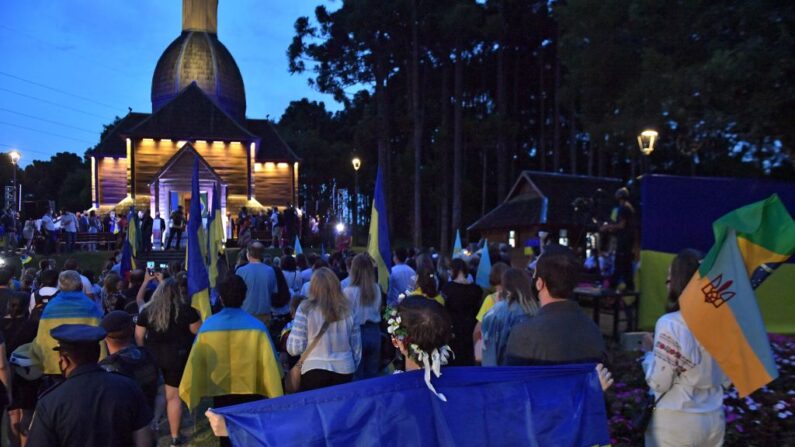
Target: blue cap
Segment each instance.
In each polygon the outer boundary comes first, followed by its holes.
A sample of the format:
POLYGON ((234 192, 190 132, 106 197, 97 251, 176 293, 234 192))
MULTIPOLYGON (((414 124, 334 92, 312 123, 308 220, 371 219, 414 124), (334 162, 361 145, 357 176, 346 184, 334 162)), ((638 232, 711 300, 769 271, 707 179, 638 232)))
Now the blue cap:
MULTIPOLYGON (((50 331, 50 335, 61 344, 85 344, 98 342, 106 337, 106 331, 100 327, 83 324, 64 324, 54 328, 50 331)), ((60 349, 56 346, 55 350, 60 349)))

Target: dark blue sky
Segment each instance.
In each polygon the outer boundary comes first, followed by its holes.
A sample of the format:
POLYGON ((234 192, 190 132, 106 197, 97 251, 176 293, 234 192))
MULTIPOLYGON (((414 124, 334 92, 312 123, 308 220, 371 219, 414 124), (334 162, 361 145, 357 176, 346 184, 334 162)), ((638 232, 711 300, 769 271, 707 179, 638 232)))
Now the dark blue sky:
MULTIPOLYGON (((150 112, 151 77, 160 54, 181 31, 181 0, 2 0, 0 4, 0 108, 0 153, 16 148, 24 155, 21 164, 25 165, 36 159, 47 159, 56 152, 69 151, 81 154, 97 142, 103 124, 111 122, 115 115, 124 116, 129 105, 135 111, 150 112)), ((324 0, 219 0, 218 36, 236 59, 244 79, 249 117, 278 119, 290 101, 305 97, 325 101, 328 108, 337 109, 331 97, 312 90, 307 84, 307 75, 291 76, 287 70, 286 50, 292 37, 294 20, 301 15, 312 16, 314 8, 324 0)), ((336 2, 324 1, 332 7, 336 2)))

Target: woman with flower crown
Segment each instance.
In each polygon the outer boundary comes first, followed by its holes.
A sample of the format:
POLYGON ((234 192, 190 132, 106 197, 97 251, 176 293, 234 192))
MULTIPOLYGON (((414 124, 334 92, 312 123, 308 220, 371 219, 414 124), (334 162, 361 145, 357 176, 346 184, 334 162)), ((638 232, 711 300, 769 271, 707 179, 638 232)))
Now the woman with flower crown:
POLYGON ((431 383, 431 375, 441 376, 441 366, 446 365, 453 354, 448 344, 451 338, 451 319, 445 308, 436 302, 420 295, 412 295, 401 300, 397 308, 387 308, 386 315, 388 326, 388 331, 392 338, 393 345, 398 349, 405 359, 405 372, 423 370, 426 386, 442 400, 446 401, 444 395, 437 392, 431 383))

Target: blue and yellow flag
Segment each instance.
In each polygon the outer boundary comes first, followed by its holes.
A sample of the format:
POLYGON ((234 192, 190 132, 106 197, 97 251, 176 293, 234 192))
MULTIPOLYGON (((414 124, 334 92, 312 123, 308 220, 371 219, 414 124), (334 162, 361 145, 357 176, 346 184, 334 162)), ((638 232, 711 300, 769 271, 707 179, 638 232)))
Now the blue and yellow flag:
POLYGON ((213 191, 212 208, 208 218, 208 247, 207 251, 208 257, 208 266, 209 284, 211 288, 215 288, 218 275, 218 255, 224 253, 224 247, 223 243, 224 235, 220 201, 220 189, 217 184, 214 184, 213 191))
POLYGON ((191 298, 191 306, 196 309, 204 321, 211 313, 211 309, 209 293, 209 276, 202 253, 199 235, 199 231, 202 226, 201 207, 199 189, 199 160, 197 155, 194 160, 191 195, 190 211, 188 223, 188 252, 187 256, 188 294, 191 298))
POLYGON ((208 318, 201 326, 189 355, 179 388, 179 395, 191 410, 195 408, 203 397, 233 394, 256 394, 272 398, 283 395, 281 367, 277 361, 271 340, 263 323, 239 308, 227 308, 208 318))
POLYGON ((483 247, 481 251, 481 257, 478 266, 475 282, 476 284, 485 289, 491 287, 489 279, 492 265, 490 258, 488 240, 485 238, 483 247))
POLYGON ((127 234, 123 243, 121 260, 120 261, 120 276, 126 280, 129 280, 130 272, 136 268, 135 260, 134 259, 137 255, 137 249, 140 237, 139 234, 139 226, 137 213, 135 211, 134 207, 131 207, 128 213, 127 222, 127 234))
POLYGON ((96 304, 80 291, 60 292, 47 304, 42 313, 37 332, 36 337, 32 343, 30 354, 33 361, 42 365, 43 374, 61 374, 58 364, 58 353, 52 349, 59 344, 50 334, 51 330, 63 324, 84 324, 98 327, 103 317, 96 304))
POLYGON ((369 238, 367 252, 376 262, 378 273, 378 282, 384 292, 388 290, 389 273, 392 266, 392 255, 389 238, 387 208, 387 204, 384 190, 382 174, 380 167, 379 167, 376 180, 369 232, 369 238))
POLYGON ((795 222, 775 193, 767 199, 732 211, 713 223, 715 243, 679 299, 682 315, 688 326, 698 341, 712 356, 735 385, 742 397, 776 379, 778 372, 754 291, 771 273, 795 252, 795 222))
POLYGON ((462 254, 462 244, 460 234, 460 232, 457 228, 456 233, 454 244, 452 258, 454 259, 460 257, 462 254))
POLYGON ((535 367, 443 367, 441 377, 433 379, 434 387, 448 398, 444 403, 427 389, 422 371, 412 371, 233 406, 211 409, 213 413, 223 416, 233 445, 258 446, 282 446, 286 444, 300 446, 348 447, 357 445, 434 447, 439 446, 605 446, 610 444, 605 404, 594 363, 535 367))
POLYGON ((295 239, 294 248, 294 254, 297 255, 302 254, 303 252, 301 244, 299 239, 297 235, 296 235, 295 239))

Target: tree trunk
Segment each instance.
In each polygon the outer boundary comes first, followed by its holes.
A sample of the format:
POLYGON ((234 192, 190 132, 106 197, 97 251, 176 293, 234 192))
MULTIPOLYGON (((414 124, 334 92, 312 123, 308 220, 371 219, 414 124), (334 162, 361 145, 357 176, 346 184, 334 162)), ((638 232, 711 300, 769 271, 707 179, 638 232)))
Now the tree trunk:
POLYGON ((375 93, 378 135, 377 136, 378 158, 378 167, 381 171, 384 193, 388 209, 388 220, 391 228, 392 217, 395 213, 390 206, 391 202, 390 197, 390 165, 389 132, 388 101, 386 94, 386 68, 382 60, 375 66, 375 93))
POLYGON ((413 119, 414 172, 414 195, 413 218, 413 243, 415 247, 422 247, 422 182, 421 175, 423 119, 420 99, 419 60, 419 45, 418 0, 413 0, 412 5, 412 50, 411 73, 411 103, 413 119))
POLYGON ((544 80, 544 67, 543 48, 539 48, 538 56, 539 70, 538 93, 538 115, 539 119, 538 142, 538 154, 540 158, 540 168, 542 171, 546 171, 546 159, 545 136, 545 131, 546 119, 545 115, 544 80))
POLYGON ((461 49, 462 44, 460 40, 456 46, 456 57, 454 69, 454 93, 455 99, 454 103, 453 156, 452 210, 451 225, 452 230, 460 230, 462 215, 462 193, 463 161, 463 86, 464 68, 463 53, 461 49))
MULTIPOLYGON (((500 38, 499 47, 497 54, 497 65, 496 69, 497 81, 496 85, 497 107, 497 152, 496 175, 498 200, 504 198, 506 191, 506 175, 508 170, 507 137, 508 103, 506 81, 505 58, 505 38, 500 38)), ((503 6, 504 0, 498 3, 499 13, 502 18, 502 29, 504 30, 507 26, 504 19, 504 11, 503 6)))
POLYGON ((482 177, 481 200, 481 216, 486 214, 487 204, 487 190, 488 168, 488 152, 485 148, 482 151, 482 177))
POLYGON ((570 170, 571 174, 577 174, 577 142, 576 119, 576 100, 575 98, 576 94, 572 92, 571 104, 570 106, 571 110, 569 128, 570 126, 570 138, 569 142, 570 160, 570 170))
POLYGON ((560 169, 561 144, 560 119, 560 102, 559 98, 560 82, 560 77, 559 38, 559 33, 555 24, 556 32, 555 43, 553 83, 553 142, 553 171, 557 173, 560 169))
POLYGON ((450 181, 449 138, 450 134, 449 127, 449 107, 450 103, 449 84, 450 71, 448 63, 445 63, 442 69, 441 92, 441 106, 440 104, 441 117, 439 141, 437 142, 441 155, 441 174, 439 178, 442 183, 440 201, 440 208, 441 212, 440 219, 440 247, 441 253, 449 254, 449 245, 451 237, 450 228, 450 181))

